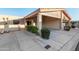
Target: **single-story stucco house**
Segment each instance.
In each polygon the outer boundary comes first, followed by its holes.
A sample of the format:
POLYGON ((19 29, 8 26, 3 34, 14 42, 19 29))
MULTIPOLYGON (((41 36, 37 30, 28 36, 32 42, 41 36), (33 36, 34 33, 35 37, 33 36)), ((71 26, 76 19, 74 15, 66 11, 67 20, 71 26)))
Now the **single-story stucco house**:
POLYGON ((40 8, 30 14, 24 17, 12 16, 4 15, 0 15, 0 32, 3 31, 10 30, 8 31, 14 30, 23 29, 26 27, 24 26, 30 25, 37 26, 40 32, 41 29, 45 27, 46 28, 51 29, 49 30, 56 29, 63 29, 65 25, 69 25, 70 27, 70 23, 71 19, 67 12, 66 12, 64 8, 40 8))
POLYGON ((40 31, 43 27, 51 29, 63 29, 65 25, 69 25, 70 27, 70 24, 71 18, 65 10, 64 8, 40 8, 30 14, 24 17, 24 18, 26 21, 26 25, 30 25, 37 26, 40 31))

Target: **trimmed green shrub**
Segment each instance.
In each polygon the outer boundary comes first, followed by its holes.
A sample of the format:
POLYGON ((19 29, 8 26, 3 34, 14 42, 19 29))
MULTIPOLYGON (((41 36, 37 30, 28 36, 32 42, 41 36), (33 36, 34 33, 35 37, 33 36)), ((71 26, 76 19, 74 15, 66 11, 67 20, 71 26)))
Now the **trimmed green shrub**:
POLYGON ((64 26, 64 30, 69 31, 70 31, 71 27, 69 26, 64 26))
POLYGON ((50 30, 46 29, 48 28, 43 28, 41 31, 41 37, 45 39, 49 39, 50 34, 50 30))
POLYGON ((27 30, 28 31, 33 33, 38 34, 38 28, 36 26, 28 25, 30 26, 26 26, 27 30))

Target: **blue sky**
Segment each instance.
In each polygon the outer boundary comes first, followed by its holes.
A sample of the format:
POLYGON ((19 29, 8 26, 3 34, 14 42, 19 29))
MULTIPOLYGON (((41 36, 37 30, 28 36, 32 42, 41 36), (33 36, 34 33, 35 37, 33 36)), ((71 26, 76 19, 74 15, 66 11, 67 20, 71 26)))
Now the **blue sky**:
POLYGON ((0 15, 8 15, 21 16, 25 16, 32 12, 36 10, 36 8, 0 8, 0 15))
POLYGON ((79 20, 79 8, 68 8, 66 9, 69 15, 71 16, 72 20, 77 21, 75 20, 79 20))
MULTIPOLYGON (((32 12, 36 10, 36 8, 0 8, 0 15, 8 15, 21 16, 25 16, 32 12)), ((66 8, 67 11, 70 16, 71 16, 72 20, 77 21, 75 20, 79 20, 79 8, 66 8)))

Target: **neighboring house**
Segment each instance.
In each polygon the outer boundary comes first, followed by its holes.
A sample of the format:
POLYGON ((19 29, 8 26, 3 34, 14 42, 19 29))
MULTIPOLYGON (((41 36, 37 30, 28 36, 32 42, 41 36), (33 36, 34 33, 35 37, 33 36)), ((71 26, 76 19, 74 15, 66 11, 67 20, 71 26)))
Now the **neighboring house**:
POLYGON ((18 30, 20 28, 24 28, 23 24, 24 26, 24 23, 21 23, 24 21, 22 17, 14 16, 4 15, 0 15, 0 33, 1 31, 5 31, 10 30, 8 31, 14 30, 18 30))
POLYGON ((30 25, 37 26, 40 31, 43 27, 51 29, 63 29, 65 25, 69 25, 70 27, 70 23, 71 19, 67 12, 66 13, 65 9, 61 8, 40 8, 30 14, 24 17, 26 21, 26 25, 30 25))

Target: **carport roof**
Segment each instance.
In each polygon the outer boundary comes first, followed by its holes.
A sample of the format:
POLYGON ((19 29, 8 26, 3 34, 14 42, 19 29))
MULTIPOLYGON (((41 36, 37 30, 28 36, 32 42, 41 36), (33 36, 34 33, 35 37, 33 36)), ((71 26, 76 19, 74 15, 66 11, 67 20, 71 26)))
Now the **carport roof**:
POLYGON ((34 11, 28 15, 23 18, 29 18, 34 16, 38 14, 39 13, 39 9, 38 9, 34 11))

